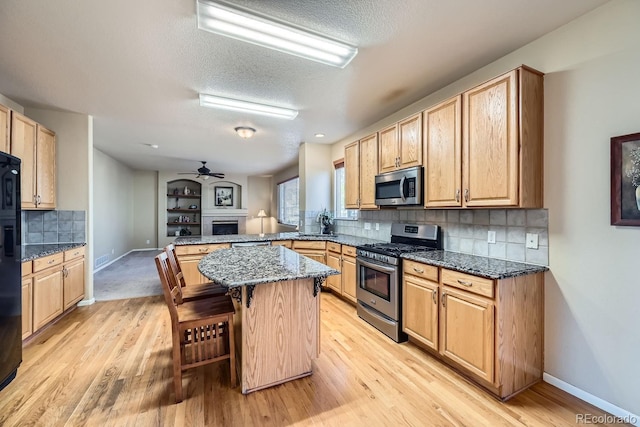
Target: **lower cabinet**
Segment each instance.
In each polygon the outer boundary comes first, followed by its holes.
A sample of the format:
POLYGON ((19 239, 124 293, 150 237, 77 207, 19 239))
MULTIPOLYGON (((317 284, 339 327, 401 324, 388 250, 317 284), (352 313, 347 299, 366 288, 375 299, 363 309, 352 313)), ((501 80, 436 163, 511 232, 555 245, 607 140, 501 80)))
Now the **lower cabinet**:
POLYGON ((186 285, 195 284, 202 284, 210 281, 198 271, 198 264, 204 256, 213 251, 220 249, 230 248, 230 244, 226 243, 221 244, 189 245, 180 245, 175 247, 176 255, 185 280, 186 285))
POLYGON ((81 259, 75 260, 65 264, 63 271, 63 295, 64 309, 65 311, 84 298, 84 283, 85 265, 84 258, 81 259))
POLYGON ((58 267, 54 267, 33 275, 33 324, 34 332, 38 330, 63 312, 63 275, 62 268, 58 267))
POLYGON ((298 240, 294 240, 292 244, 292 249, 300 254, 317 261, 322 263, 326 263, 326 241, 316 241, 298 240))
MULTIPOLYGON (((328 250, 326 254, 326 264, 330 267, 336 270, 341 271, 342 260, 340 252, 334 252, 328 250)), ((343 293, 342 282, 342 275, 334 275, 326 277, 326 286, 333 290, 336 293, 340 295, 343 293)))
POLYGON ((290 240, 283 240, 277 241, 279 240, 275 240, 271 242, 272 247, 273 246, 283 246, 287 248, 291 249, 292 245, 292 241, 290 240))
POLYGON ((488 279, 404 259, 403 290, 403 330, 409 335, 410 340, 455 367, 492 393, 505 400, 542 379, 543 358, 544 274, 539 273, 496 280, 488 279))
POLYGON ((27 338, 31 335, 33 331, 32 302, 32 277, 26 278, 23 277, 22 282, 22 338, 23 340, 27 338))
POLYGON ((356 280, 356 271, 355 248, 343 245, 342 248, 342 268, 341 272, 342 286, 342 295, 353 303, 357 303, 356 290, 357 285, 356 280), (350 256, 352 252, 354 256, 350 256))

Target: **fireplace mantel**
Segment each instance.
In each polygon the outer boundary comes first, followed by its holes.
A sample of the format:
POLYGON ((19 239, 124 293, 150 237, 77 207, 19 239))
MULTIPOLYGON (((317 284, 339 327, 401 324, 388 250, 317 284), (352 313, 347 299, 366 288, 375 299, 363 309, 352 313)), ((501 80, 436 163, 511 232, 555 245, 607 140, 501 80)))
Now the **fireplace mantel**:
POLYGON ((235 217, 244 216, 244 217, 248 216, 248 209, 219 208, 215 209, 204 209, 202 212, 202 216, 211 217, 226 217, 231 216, 235 217))

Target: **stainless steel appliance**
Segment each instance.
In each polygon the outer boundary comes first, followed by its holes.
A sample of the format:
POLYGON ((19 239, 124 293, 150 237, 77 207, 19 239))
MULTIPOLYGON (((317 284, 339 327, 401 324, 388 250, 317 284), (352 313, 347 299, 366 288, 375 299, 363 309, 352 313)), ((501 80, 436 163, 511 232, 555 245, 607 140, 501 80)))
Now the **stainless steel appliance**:
POLYGON ((428 224, 414 224, 394 223, 391 229, 391 243, 368 244, 357 247, 356 267, 357 295, 357 312, 359 316, 397 342, 402 342, 408 340, 406 334, 402 332, 402 306, 402 263, 401 254, 405 253, 428 250, 442 249, 442 234, 439 226, 428 224))
POLYGON ((422 205, 423 183, 423 168, 419 166, 381 174, 375 177, 375 204, 378 206, 395 206, 418 205, 422 205))
POLYGON ((20 160, 7 154, 0 152, 0 194, 2 198, 0 202, 0 346, 0 391, 12 381, 22 360, 22 346, 21 247, 21 213, 20 182, 20 160))

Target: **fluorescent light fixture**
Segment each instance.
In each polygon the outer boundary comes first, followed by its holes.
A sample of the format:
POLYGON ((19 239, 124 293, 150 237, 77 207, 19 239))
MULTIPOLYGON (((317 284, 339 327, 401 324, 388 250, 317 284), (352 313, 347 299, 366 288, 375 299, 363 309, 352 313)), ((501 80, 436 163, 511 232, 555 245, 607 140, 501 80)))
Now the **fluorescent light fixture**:
POLYGON ((344 68, 355 56, 359 52, 357 48, 299 28, 294 25, 223 4, 207 0, 197 0, 197 14, 198 28, 207 31, 268 48, 340 68, 344 68))
POLYGON ((325 134, 321 133, 316 133, 315 136, 317 138, 321 138, 325 137, 325 134))
POLYGON ((298 111, 290 109, 245 101, 199 93, 200 106, 224 109, 234 111, 240 111, 292 120, 298 115, 298 111))

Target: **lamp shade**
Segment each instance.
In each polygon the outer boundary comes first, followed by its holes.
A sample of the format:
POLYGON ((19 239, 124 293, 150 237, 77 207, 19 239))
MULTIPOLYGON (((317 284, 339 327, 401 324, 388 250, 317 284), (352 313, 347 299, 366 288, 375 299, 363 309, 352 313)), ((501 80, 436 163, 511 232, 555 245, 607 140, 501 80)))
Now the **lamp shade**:
POLYGON ((267 215, 264 210, 265 209, 260 209, 257 215, 257 217, 267 217, 267 215))

